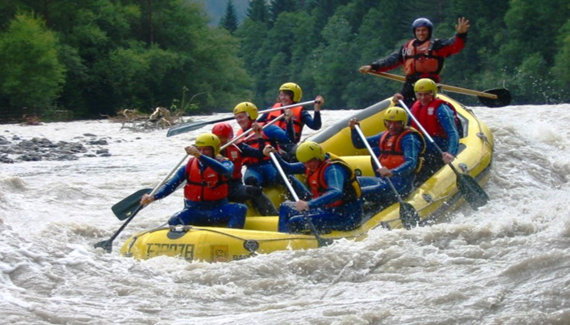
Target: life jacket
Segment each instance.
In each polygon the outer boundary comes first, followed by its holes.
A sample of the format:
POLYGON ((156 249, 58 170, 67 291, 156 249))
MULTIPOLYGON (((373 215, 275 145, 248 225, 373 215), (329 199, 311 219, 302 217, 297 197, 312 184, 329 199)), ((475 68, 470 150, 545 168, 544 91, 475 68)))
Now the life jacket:
POLYGON ((186 199, 194 202, 211 201, 215 201, 227 198, 228 194, 228 188, 227 179, 210 167, 207 167, 202 171, 197 158, 193 158, 188 161, 186 168, 187 182, 184 188, 184 194, 186 199))
POLYGON ((433 41, 428 40, 417 46, 414 45, 416 40, 414 39, 407 42, 402 48, 402 55, 404 63, 403 69, 406 76, 410 76, 415 75, 418 79, 428 77, 438 76, 443 68, 444 61, 444 57, 435 54, 433 48, 433 41))
POLYGON ((361 189, 353 169, 345 162, 336 156, 329 153, 329 158, 322 162, 316 171, 312 172, 307 169, 305 173, 307 178, 307 182, 311 191, 313 198, 317 198, 323 195, 328 190, 328 186, 326 183, 324 175, 327 168, 334 164, 338 164, 350 171, 350 175, 349 179, 345 181, 343 188, 343 194, 342 198, 328 205, 329 208, 340 206, 341 204, 354 201, 361 197, 361 189))
MULTIPOLYGON (((250 138, 249 139, 249 135, 243 138, 237 142, 240 143, 244 143, 252 147, 252 148, 259 149, 259 144, 258 139, 255 135, 250 138)), ((247 166, 252 164, 256 164, 264 161, 268 161, 272 158, 265 156, 261 159, 254 157, 244 157, 242 160, 242 164, 247 166)), ((266 133, 262 132, 262 136, 264 140, 264 146, 269 145, 273 146, 275 149, 279 150, 279 145, 275 141, 271 141, 265 134, 266 133)), ((236 137, 241 135, 244 132, 242 128, 236 133, 236 137)))
MULTIPOLYGON (((431 137, 440 137, 444 138, 447 137, 447 134, 441 125, 437 117, 436 111, 441 104, 446 104, 453 112, 455 125, 458 126, 458 122, 457 113, 454 107, 448 103, 440 99, 436 98, 426 105, 427 106, 422 107, 419 100, 415 102, 412 106, 411 111, 413 115, 419 122, 431 137)), ((418 127, 415 121, 412 121, 412 127, 417 128, 418 127)))
MULTIPOLYGON (((293 128, 295 133, 295 143, 299 142, 301 138, 301 135, 304 124, 302 122, 302 113, 305 108, 302 106, 299 106, 291 108, 292 114, 291 120, 293 124, 293 128)), ((276 111, 269 112, 266 118, 266 123, 278 117, 285 112, 282 110, 278 110, 276 111)), ((278 121, 274 124, 287 131, 287 123, 284 118, 283 118, 278 121)), ((284 106, 280 103, 276 103, 272 108, 278 108, 284 106)))
POLYGON ((389 169, 393 169, 401 165, 405 162, 405 157, 401 146, 401 142, 404 136, 411 133, 414 133, 418 135, 422 141, 422 145, 415 171, 413 172, 418 173, 421 169, 423 165, 423 155, 426 149, 426 143, 421 133, 412 127, 406 127, 403 132, 397 135, 391 135, 386 130, 379 141, 379 146, 380 154, 378 159, 382 166, 389 169))
POLYGON ((243 160, 244 158, 241 151, 235 144, 231 144, 231 145, 224 149, 222 153, 223 156, 228 158, 232 162, 234 166, 234 170, 231 179, 234 180, 242 180, 242 172, 243 160))

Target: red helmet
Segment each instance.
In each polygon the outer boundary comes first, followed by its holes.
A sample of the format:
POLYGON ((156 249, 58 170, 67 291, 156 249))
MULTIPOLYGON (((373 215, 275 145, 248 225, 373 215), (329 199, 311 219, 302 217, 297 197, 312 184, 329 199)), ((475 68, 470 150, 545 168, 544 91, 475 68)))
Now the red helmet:
POLYGON ((224 137, 228 139, 232 139, 234 135, 232 126, 228 123, 218 123, 214 125, 211 132, 219 137, 224 137))

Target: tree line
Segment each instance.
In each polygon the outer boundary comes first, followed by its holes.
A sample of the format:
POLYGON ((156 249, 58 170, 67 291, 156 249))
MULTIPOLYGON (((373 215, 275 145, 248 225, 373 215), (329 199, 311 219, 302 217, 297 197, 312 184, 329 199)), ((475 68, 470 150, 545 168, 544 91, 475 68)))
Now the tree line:
MULTIPOLYGON (((442 76, 442 83, 478 90, 507 87, 513 95, 513 104, 539 104, 568 102, 570 98, 570 7, 566 1, 498 0, 410 0, 406 2, 391 0, 251 0, 246 19, 238 24, 231 0, 219 27, 208 26, 208 17, 201 5, 189 0, 101 0, 91 1, 69 0, 9 0, 0 2, 0 115, 32 108, 45 112, 56 109, 71 110, 78 119, 114 113, 120 109, 135 108, 148 111, 157 106, 187 109, 194 108, 196 113, 229 110, 239 102, 247 100, 265 108, 275 101, 279 85, 290 80, 302 86, 306 100, 320 93, 327 98, 327 109, 362 108, 389 96, 401 88, 397 82, 360 74, 357 67, 389 54, 412 37, 411 22, 417 17, 428 17, 434 24, 434 37, 451 38, 458 17, 467 17, 471 22, 467 45, 461 53, 447 59, 442 76)), ((453 95, 466 104, 476 104, 476 99, 467 96, 453 95)))

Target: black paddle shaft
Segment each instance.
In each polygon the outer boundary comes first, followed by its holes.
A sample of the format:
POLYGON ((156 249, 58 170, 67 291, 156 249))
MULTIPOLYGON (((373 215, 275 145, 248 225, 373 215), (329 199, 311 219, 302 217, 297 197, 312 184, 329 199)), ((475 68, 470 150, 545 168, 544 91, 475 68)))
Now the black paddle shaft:
POLYGON ((105 249, 109 254, 112 250, 112 244, 115 239, 137 214, 144 206, 139 204, 138 208, 134 210, 132 214, 115 233, 113 236, 112 236, 107 240, 99 242, 94 245, 95 248, 100 248, 98 247, 105 249))

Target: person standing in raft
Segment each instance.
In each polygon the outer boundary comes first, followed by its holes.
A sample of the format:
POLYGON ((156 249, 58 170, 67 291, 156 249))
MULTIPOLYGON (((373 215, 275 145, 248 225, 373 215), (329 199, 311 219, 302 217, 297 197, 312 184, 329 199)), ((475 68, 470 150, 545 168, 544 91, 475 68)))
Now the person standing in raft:
MULTIPOLYGON (((376 135, 366 138, 366 140, 377 156, 382 168, 376 169, 378 167, 373 163, 376 177, 358 177, 361 184, 364 200, 373 204, 389 205, 398 200, 385 178, 389 177, 397 192, 403 197, 410 193, 416 175, 422 167, 422 160, 420 156, 426 151, 426 143, 420 132, 413 128, 407 126, 408 116, 405 110, 399 107, 391 107, 386 110, 383 120, 386 130, 376 135)), ((360 149, 367 147, 354 127, 359 121, 353 117, 348 123, 351 130, 351 137, 354 147, 360 149)))
MULTIPOLYGON (((296 157, 299 162, 293 163, 285 162, 278 154, 276 156, 286 174, 305 174, 312 198, 308 200, 300 200, 296 202, 287 201, 281 204, 279 211, 278 231, 290 233, 302 232, 309 229, 304 216, 304 212, 312 221, 316 229, 325 232, 336 230, 348 231, 357 228, 362 220, 363 210, 360 186, 355 174, 350 166, 340 159, 330 154, 325 154, 320 145, 311 141, 307 141, 300 144, 296 151, 296 157)), ((266 155, 276 152, 275 148, 268 146, 263 150, 266 155)), ((298 193, 300 198, 304 197, 303 193, 298 193)), ((305 192, 309 191, 304 187, 305 192)))
MULTIPOLYGON (((242 179, 243 154, 237 145, 232 144, 219 153, 228 159, 234 164, 234 169, 231 177, 229 180, 229 193, 228 198, 230 202, 235 202, 244 203, 250 200, 252 205, 262 216, 276 216, 278 213, 270 199, 263 193, 261 188, 257 186, 245 185, 242 179)), ((233 127, 228 123, 218 123, 213 126, 212 131, 220 140, 222 146, 226 145, 234 136, 233 127)))
POLYGON ((231 161, 219 155, 220 141, 216 134, 206 133, 197 137, 194 146, 189 146, 184 149, 191 157, 188 161, 187 165, 180 168, 175 175, 152 196, 145 194, 141 199, 141 205, 146 205, 156 200, 162 199, 175 191, 179 185, 186 181, 184 188, 185 205, 183 210, 175 214, 169 219, 168 224, 172 226, 177 225, 214 226, 226 225, 230 228, 244 228, 247 206, 243 204, 228 202, 228 180, 231 176, 234 167, 231 161))
POLYGON ((270 125, 263 129, 260 124, 256 122, 258 115, 258 109, 252 102, 242 102, 234 107, 234 116, 240 128, 236 135, 238 136, 249 129, 253 129, 254 133, 253 137, 243 139, 237 144, 241 151, 244 158, 243 163, 247 167, 244 177, 244 184, 263 187, 282 183, 277 170, 268 157, 263 154, 263 148, 267 145, 271 145, 277 148, 282 155, 294 145, 284 130, 274 125, 270 125))
MULTIPOLYGON (((320 111, 325 99, 319 95, 315 98, 314 111, 314 117, 311 116, 304 106, 299 106, 266 113, 259 118, 257 122, 264 123, 269 122, 284 113, 286 119, 276 122, 276 125, 286 131, 294 143, 299 143, 301 138, 303 128, 305 125, 314 130, 320 130, 322 123, 320 111)), ((272 108, 287 106, 300 102, 302 97, 302 90, 300 86, 291 82, 287 82, 279 87, 278 102, 272 108)))
POLYGON ((463 17, 458 19, 457 24, 455 27, 456 35, 448 40, 432 39, 433 25, 431 21, 425 18, 418 18, 412 24, 412 31, 415 38, 405 43, 402 47, 385 58, 379 59, 369 64, 360 67, 359 71, 364 74, 371 72, 384 72, 393 70, 402 64, 406 80, 401 91, 404 97, 404 101, 408 106, 415 100, 413 88, 413 84, 418 80, 422 78, 429 78, 439 83, 440 81, 440 74, 444 65, 444 59, 449 56, 459 53, 464 47, 467 40, 467 35, 470 25, 468 20, 463 17))
MULTIPOLYGON (((459 140, 460 136, 458 125, 457 113, 451 104, 436 98, 437 90, 437 85, 433 80, 425 78, 417 81, 414 86, 415 93, 418 100, 411 106, 411 112, 443 152, 442 155, 430 141, 427 145, 427 149, 425 157, 425 171, 422 171, 420 181, 433 174, 446 164, 452 162, 457 154, 459 147, 459 140)), ((396 93, 391 100, 396 103, 403 98, 402 94, 396 93)), ((412 121, 412 127, 419 129, 415 121, 412 121)))

